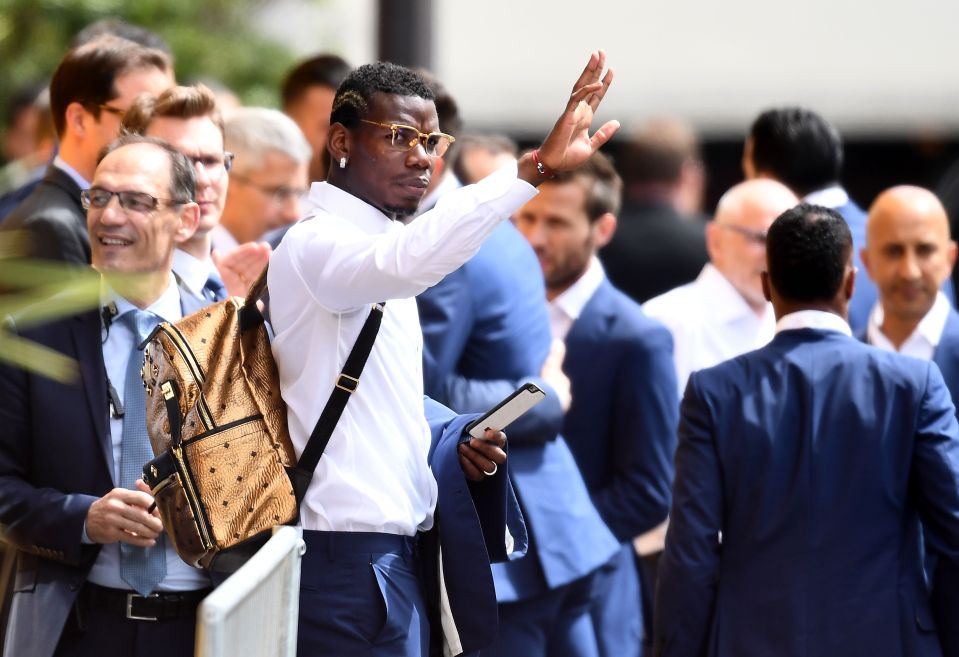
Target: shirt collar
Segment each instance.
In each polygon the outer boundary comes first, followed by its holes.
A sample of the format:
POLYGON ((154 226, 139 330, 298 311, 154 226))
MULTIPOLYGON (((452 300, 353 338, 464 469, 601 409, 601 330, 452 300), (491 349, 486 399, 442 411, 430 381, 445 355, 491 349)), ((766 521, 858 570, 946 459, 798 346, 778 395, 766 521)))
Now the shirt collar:
POLYGON ((759 320, 767 314, 772 312, 771 304, 767 303, 763 316, 757 315, 739 292, 719 270, 712 263, 707 263, 696 280, 697 285, 705 290, 707 298, 711 300, 711 315, 720 323, 731 323, 747 317, 759 320))
POLYGON ((201 296, 204 287, 210 275, 216 271, 211 259, 201 260, 181 249, 177 248, 173 252, 172 270, 178 276, 189 291, 196 296, 201 296))
POLYGON ((594 254, 591 258, 589 266, 582 276, 572 285, 551 301, 552 305, 560 309, 573 321, 577 320, 585 306, 602 283, 605 277, 605 272, 598 258, 594 254))
POLYGON ((776 325, 776 333, 792 330, 803 329, 810 329, 836 331, 851 337, 851 330, 847 322, 837 314, 829 312, 816 310, 803 310, 788 314, 780 318, 776 325))
MULTIPOLYGON (((918 335, 922 338, 934 349, 938 346, 948 318, 950 309, 950 304, 946 296, 940 291, 930 309, 917 325, 912 334, 908 337, 907 341, 918 335)), ((878 336, 888 340, 882 333, 881 328, 884 318, 884 313, 881 303, 877 302, 869 316, 867 331, 867 339, 871 344, 875 344, 878 336)))
MULTIPOLYGON (((163 319, 169 321, 174 321, 182 317, 179 292, 175 278, 171 271, 167 288, 157 300, 146 309, 163 319)), ((137 307, 113 289, 105 278, 101 277, 101 289, 100 293, 101 307, 109 308, 112 316, 116 318, 137 307)))
POLYGON ((314 182, 310 188, 309 199, 315 206, 338 217, 342 217, 355 225, 365 232, 372 234, 379 234, 391 229, 394 224, 403 225, 394 222, 381 211, 357 197, 329 183, 325 182, 314 182))
POLYGON ((85 179, 78 171, 57 155, 53 160, 53 164, 69 176, 78 186, 82 190, 88 189, 90 186, 90 182, 85 179))
POLYGON ((833 209, 846 205, 849 201, 848 193, 840 185, 834 185, 824 189, 813 192, 804 197, 803 201, 810 204, 818 205, 833 209))

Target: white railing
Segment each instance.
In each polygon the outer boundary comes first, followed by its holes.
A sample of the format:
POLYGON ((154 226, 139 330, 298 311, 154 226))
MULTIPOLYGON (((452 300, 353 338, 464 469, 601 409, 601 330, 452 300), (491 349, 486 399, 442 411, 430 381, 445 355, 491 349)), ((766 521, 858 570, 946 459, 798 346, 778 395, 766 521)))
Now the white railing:
POLYGON ((306 548, 299 528, 281 527, 253 557, 205 598, 198 611, 197 620, 196 657, 294 657, 296 653, 296 641, 301 560, 306 548))

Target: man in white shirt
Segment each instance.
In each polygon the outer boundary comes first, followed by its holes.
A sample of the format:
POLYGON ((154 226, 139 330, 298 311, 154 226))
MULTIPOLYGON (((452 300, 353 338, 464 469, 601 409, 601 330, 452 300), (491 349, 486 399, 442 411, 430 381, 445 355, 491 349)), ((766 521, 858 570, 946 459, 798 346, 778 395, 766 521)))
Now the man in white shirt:
POLYGON ((293 120, 278 110, 258 107, 244 107, 231 111, 224 124, 226 149, 235 155, 235 163, 229 175, 231 185, 219 224, 213 227, 211 234, 214 250, 224 252, 246 243, 262 241, 268 232, 284 228, 300 218, 302 202, 309 185, 307 171, 312 152, 301 130, 293 120))
MULTIPOLYGON (((619 123, 609 122, 590 137, 588 132, 594 113, 613 78, 611 70, 602 77, 606 55, 594 52, 575 86, 562 116, 539 150, 473 186, 450 192, 438 206, 407 226, 396 220, 415 212, 428 185, 435 162, 451 141, 440 131, 431 90, 414 71, 380 62, 356 69, 338 89, 327 143, 333 164, 326 183, 314 183, 309 196, 311 218, 292 226, 275 253, 269 271, 274 349, 294 447, 301 452, 373 303, 387 301, 381 326, 360 383, 340 419, 302 503, 300 514, 308 547, 301 586, 299 654, 425 655, 431 629, 417 572, 422 566, 415 557, 416 533, 433 527, 438 491, 434 473, 442 445, 431 455, 430 430, 423 413, 422 338, 414 296, 469 260, 496 226, 536 193, 534 186, 556 171, 575 168, 611 137, 619 123)), ((484 647, 495 632, 495 600, 487 563, 464 562, 462 555, 442 550, 441 575, 447 595, 438 596, 453 612, 442 623, 448 650, 454 654, 484 647), (473 584, 469 601, 454 597, 452 583, 462 581, 464 571, 473 584)), ((504 435, 487 431, 490 442, 473 439, 454 448, 473 497, 504 483, 504 435)), ((505 558, 502 523, 497 535, 486 535, 491 558, 505 558)), ((438 524, 443 549, 443 528, 468 521, 447 513, 438 524)), ((431 598, 437 583, 429 580, 425 593, 431 598)), ((439 510, 456 500, 439 499, 439 510)))
MULTIPOLYGON (((866 271, 878 288, 879 299, 870 314, 865 336, 870 344, 889 351, 895 351, 926 360, 936 360, 946 376, 954 369, 948 365, 958 357, 952 343, 959 333, 959 317, 939 288, 950 276, 957 256, 957 245, 950 237, 948 217, 941 203, 931 191, 914 186, 897 186, 881 193, 870 208, 867 222, 866 245, 861 254, 866 271)), ((951 381, 948 375, 946 380, 954 399, 959 393, 959 381, 951 381)))
POLYGON ((710 260, 695 281, 674 289, 643 304, 646 314, 664 323, 673 335, 675 364, 680 396, 690 373, 764 345, 773 338, 775 322, 771 307, 763 295, 760 276, 765 267, 765 235, 773 220, 780 214, 798 203, 797 197, 785 186, 773 180, 761 179, 741 183, 728 190, 719 201, 714 218, 706 227, 707 246, 710 260))
POLYGON ((219 223, 226 200, 233 154, 225 151, 223 121, 212 91, 202 85, 172 87, 156 97, 146 95, 139 97, 124 117, 123 128, 129 132, 157 137, 166 140, 193 162, 197 180, 197 202, 200 208, 200 224, 193 237, 174 251, 173 270, 183 288, 192 295, 210 302, 219 301, 231 294, 243 296, 268 261, 271 250, 267 244, 251 244, 218 257, 211 253, 211 230, 219 223))

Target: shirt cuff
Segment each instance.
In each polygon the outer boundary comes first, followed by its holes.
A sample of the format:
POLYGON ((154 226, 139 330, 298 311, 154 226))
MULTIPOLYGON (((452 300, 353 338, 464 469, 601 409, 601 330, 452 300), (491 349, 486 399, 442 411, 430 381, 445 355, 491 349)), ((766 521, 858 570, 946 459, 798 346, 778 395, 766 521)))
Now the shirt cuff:
POLYGON ((81 543, 88 545, 95 543, 89 537, 87 533, 86 526, 86 520, 84 520, 81 537, 81 543))

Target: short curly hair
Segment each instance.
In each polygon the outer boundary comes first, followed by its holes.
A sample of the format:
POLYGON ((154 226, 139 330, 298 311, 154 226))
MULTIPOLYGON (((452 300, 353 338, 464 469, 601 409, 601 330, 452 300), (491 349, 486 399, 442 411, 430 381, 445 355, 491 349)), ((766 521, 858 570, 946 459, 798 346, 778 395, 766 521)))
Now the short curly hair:
POLYGON ((377 92, 407 96, 415 96, 431 101, 435 100, 434 93, 424 79, 414 71, 405 67, 387 62, 373 62, 359 67, 349 74, 339 87, 334 98, 330 123, 339 123, 349 128, 353 127, 369 112, 369 104, 373 96, 377 92))
POLYGON ((843 283, 845 269, 849 261, 852 248, 852 237, 846 221, 835 211, 825 207, 804 203, 784 212, 770 225, 766 241, 767 265, 771 284, 782 297, 794 301, 812 302, 833 300, 843 283))

